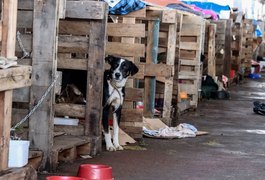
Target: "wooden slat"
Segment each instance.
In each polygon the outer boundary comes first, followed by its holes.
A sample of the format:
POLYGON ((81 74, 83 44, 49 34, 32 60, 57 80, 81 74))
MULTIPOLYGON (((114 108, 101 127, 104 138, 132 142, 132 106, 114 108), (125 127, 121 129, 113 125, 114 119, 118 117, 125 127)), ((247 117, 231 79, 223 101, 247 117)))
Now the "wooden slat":
POLYGON ((142 18, 146 17, 146 9, 144 8, 136 11, 134 11, 129 13, 125 15, 122 16, 124 17, 131 17, 138 18, 142 18))
POLYGON ((143 95, 144 89, 134 88, 126 88, 125 91, 126 96, 125 94, 125 100, 128 101, 143 101, 143 95))
POLYGON ((193 25, 187 25, 183 24, 182 26, 181 35, 184 36, 200 36, 200 31, 198 30, 202 27, 201 26, 200 24, 196 25, 195 24, 193 25))
POLYGON ((34 2, 35 1, 29 0, 18 0, 18 9, 21 10, 33 10, 34 2))
POLYGON ((126 56, 143 57, 145 56, 145 45, 143 44, 131 44, 127 43, 111 42, 107 42, 106 49, 106 54, 109 54, 121 56, 126 56))
POLYGON ((143 111, 138 109, 124 109, 126 108, 122 109, 122 113, 121 122, 143 122, 143 118, 142 120, 143 116, 142 115, 143 111))
POLYGON ((89 46, 88 42, 89 42, 87 37, 81 36, 64 36, 60 35, 58 39, 58 52, 63 53, 87 53, 89 48, 89 46))
POLYGON ((26 11, 20 10, 18 11, 17 24, 17 28, 32 28, 33 24, 33 11, 26 11))
POLYGON ((90 30, 90 22, 88 21, 69 20, 68 20, 60 20, 59 23, 59 34, 67 34, 75 36, 84 35, 88 35, 90 30))
POLYGON ((97 1, 76 1, 68 0, 66 3, 66 10, 65 17, 70 18, 87 19, 91 19, 100 20, 105 19, 106 5, 106 3, 105 2, 97 1))
POLYGON ((180 60, 180 65, 184 65, 193 66, 198 66, 199 63, 198 62, 194 60, 190 60, 180 59, 179 62, 180 60))
POLYGON ((196 50, 194 51, 199 50, 200 50, 200 44, 192 42, 181 42, 180 45, 180 49, 185 50, 196 50))
POLYGON ((107 30, 107 35, 110 36, 128 37, 145 37, 145 24, 135 24, 117 23, 108 23, 107 30))
POLYGON ((57 63, 58 61, 57 67, 62 69, 66 69, 81 70, 87 70, 88 59, 80 59, 66 58, 68 59, 59 56, 57 63))
POLYGON ((55 115, 58 116, 66 116, 80 118, 85 118, 85 105, 69 104, 63 103, 59 103, 61 104, 55 104, 55 115))
POLYGON ((23 87, 30 86, 31 84, 30 75, 31 77, 31 67, 29 66, 22 66, 18 67, 11 68, 4 70, 0 70, 0 82, 1 86, 0 87, 0 91, 15 89, 23 87))

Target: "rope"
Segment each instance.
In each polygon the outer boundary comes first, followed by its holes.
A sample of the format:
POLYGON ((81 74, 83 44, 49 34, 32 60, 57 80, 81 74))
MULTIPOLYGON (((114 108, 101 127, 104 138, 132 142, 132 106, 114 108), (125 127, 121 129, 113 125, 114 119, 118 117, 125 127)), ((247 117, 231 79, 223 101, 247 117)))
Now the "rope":
POLYGON ((59 75, 57 73, 53 81, 47 89, 45 93, 43 94, 41 98, 38 102, 26 116, 19 122, 14 126, 11 129, 11 131, 14 131, 29 118, 36 110, 42 103, 52 89, 56 83, 58 79, 59 75))

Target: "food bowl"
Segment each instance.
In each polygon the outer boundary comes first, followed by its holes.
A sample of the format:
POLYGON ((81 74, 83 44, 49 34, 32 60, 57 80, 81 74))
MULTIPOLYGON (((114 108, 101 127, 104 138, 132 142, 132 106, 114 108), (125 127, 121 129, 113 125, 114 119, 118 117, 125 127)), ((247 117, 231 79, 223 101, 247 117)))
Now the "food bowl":
POLYGON ((78 173, 77 176, 80 177, 87 179, 102 180, 109 180, 113 179, 112 170, 112 168, 106 165, 96 164, 81 164, 79 167, 78 173))

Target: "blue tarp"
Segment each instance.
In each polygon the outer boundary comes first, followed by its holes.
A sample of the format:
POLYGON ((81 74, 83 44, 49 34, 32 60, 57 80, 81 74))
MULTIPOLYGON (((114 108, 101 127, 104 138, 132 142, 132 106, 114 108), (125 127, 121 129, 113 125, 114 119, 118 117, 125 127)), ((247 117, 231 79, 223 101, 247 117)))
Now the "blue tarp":
POLYGON ((219 12, 223 11, 221 10, 228 11, 230 10, 230 6, 227 5, 227 6, 218 5, 218 4, 210 2, 206 2, 192 1, 181 1, 184 2, 186 4, 190 5, 194 5, 202 9, 206 9, 211 10, 219 14, 221 13, 219 12))

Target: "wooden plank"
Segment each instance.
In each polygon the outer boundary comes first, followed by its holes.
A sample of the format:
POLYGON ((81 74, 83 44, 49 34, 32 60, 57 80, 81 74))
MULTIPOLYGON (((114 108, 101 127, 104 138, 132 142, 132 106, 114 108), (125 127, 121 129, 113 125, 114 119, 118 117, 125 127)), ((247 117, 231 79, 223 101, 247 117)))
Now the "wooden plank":
POLYGON ((145 37, 145 24, 136 24, 118 23, 108 23, 107 35, 110 36, 128 37, 145 37))
POLYGON ((59 103, 61 104, 55 104, 55 115, 58 116, 66 116, 78 118, 85 118, 85 105, 69 104, 63 103, 59 103))
POLYGON ((107 42, 106 47, 106 54, 110 54, 115 55, 127 57, 129 56, 140 57, 144 57, 145 55, 145 45, 143 44, 133 44, 127 43, 111 42, 107 42))
POLYGON ((89 50, 88 54, 89 58, 89 62, 87 68, 88 69, 87 74, 87 92, 86 97, 87 103, 86 107, 85 130, 85 135, 89 135, 90 137, 94 137, 91 146, 91 153, 94 155, 100 152, 102 148, 101 149, 102 144, 100 140, 101 140, 101 119, 102 107, 101 100, 98 98, 103 96, 103 83, 104 65, 106 37, 107 23, 107 4, 104 4, 104 12, 100 12, 104 15, 103 20, 99 21, 91 21, 91 30, 89 36, 89 50))
POLYGON ((66 3, 66 8, 65 17, 68 18, 88 19, 102 20, 105 19, 105 13, 107 9, 106 3, 105 2, 97 1, 78 1, 68 0, 66 3))
POLYGON ((181 41, 180 46, 179 48, 183 50, 196 50, 194 51, 199 50, 200 50, 200 44, 199 44, 195 42, 182 42, 181 41))
POLYGON ((58 14, 59 18, 60 19, 64 19, 65 18, 66 8, 66 0, 59 0, 59 16, 58 14))
POLYGON ((80 59, 66 58, 68 59, 59 56, 58 58, 58 62, 57 67, 62 69, 66 69, 81 70, 87 70, 88 60, 89 59, 80 59))
POLYGON ((215 77, 216 75, 216 71, 215 54, 215 40, 216 30, 216 26, 215 24, 211 24, 207 27, 209 28, 208 41, 208 61, 207 66, 208 66, 207 70, 208 72, 206 73, 212 77, 215 77))
POLYGON ((9 148, 10 130, 11 121, 12 103, 12 91, 4 91, 0 92, 0 124, 1 142, 3 142, 0 148, 0 169, 1 171, 7 169, 8 167, 8 156, 9 148))
MULTIPOLYGON (((34 0, 33 29, 33 42, 34 50, 32 54, 33 73, 32 74, 32 83, 33 83, 31 91, 30 101, 31 109, 35 104, 40 99, 44 92, 52 82, 55 76, 56 70, 56 64, 57 44, 57 28, 59 19, 58 16, 58 0, 52 1, 34 0)), ((54 91, 52 90, 47 96, 44 102, 35 112, 29 119, 29 139, 30 139, 32 148, 35 148, 43 151, 43 160, 40 169, 44 169, 50 171, 52 164, 52 158, 50 157, 51 151, 53 144, 53 128, 54 98, 54 91)))
POLYGON ((75 36, 88 35, 90 30, 90 22, 88 21, 69 20, 60 20, 59 23, 59 34, 66 34, 75 36))
MULTIPOLYGON (((12 90, 6 90, 8 91, 4 91, 0 92, 0 139, 2 143, 1 142, 0 151, 0 171, 6 170, 8 167, 8 154, 9 150, 10 130, 11 123, 12 101, 12 90)), ((10 1, 4 0, 2 5, 2 39, 1 56, 6 57, 11 57, 11 58, 15 56, 15 45, 16 41, 15 37, 16 33, 17 11, 17 1, 10 1)), ((2 82, 1 84, 1 88, 3 86, 2 82)), ((1 70, 2 72, 6 70, 1 70)))
MULTIPOLYGON (((160 23, 159 20, 154 20, 156 21, 149 21, 148 24, 147 44, 146 57, 146 64, 156 64, 157 62, 158 47, 159 33, 159 27, 160 23)), ((156 82, 155 77, 145 77, 144 82, 144 86, 145 90, 144 95, 144 109, 143 113, 145 117, 152 117, 154 112, 155 100, 155 84, 156 82)))
POLYGON ((29 0, 18 0, 18 9, 21 10, 33 10, 34 2, 35 1, 29 0))
POLYGON ((18 11, 17 22, 17 28, 32 28, 33 26, 33 11, 29 11, 22 10, 18 11))
POLYGON ((143 122, 142 115, 143 111, 139 109, 122 109, 121 123, 122 122, 143 122))
POLYGON ((226 30, 225 41, 225 45, 224 52, 225 50, 224 59, 224 64, 223 73, 226 77, 230 77, 231 65, 231 58, 232 54, 231 49, 231 43, 232 29, 231 31, 232 23, 233 23, 232 20, 226 20, 226 30))
MULTIPOLYGON (((173 89, 173 85, 174 77, 173 79, 174 73, 174 68, 173 70, 175 63, 176 48, 177 40, 177 25, 176 23, 177 19, 173 19, 176 21, 174 21, 175 23, 169 25, 168 39, 167 50, 167 59, 166 64, 172 67, 172 76, 166 79, 164 93, 163 113, 162 116, 164 118, 169 118, 171 117, 172 99, 173 89)), ((167 122, 170 123, 167 125, 171 125, 171 122, 167 122)), ((174 16, 177 18, 175 14, 174 16)))
POLYGON ((143 101, 143 97, 144 89, 134 88, 129 88, 129 87, 125 89, 126 97, 125 95, 125 100, 128 101, 143 101))
POLYGON ((88 39, 88 37, 80 36, 66 36, 60 35, 58 38, 58 52, 63 53, 87 53, 89 48, 88 39))
POLYGON ((172 65, 162 64, 146 64, 145 67, 145 72, 144 76, 150 76, 148 77, 154 76, 152 77, 159 76, 166 77, 168 78, 173 76, 174 72, 173 67, 172 65))
POLYGON ((146 16, 146 8, 145 8, 135 11, 129 13, 125 15, 122 15, 122 17, 126 17, 141 18, 145 18, 146 16))
POLYGON ((1 86, 0 87, 0 91, 10 90, 13 89, 29 86, 31 85, 31 79, 30 81, 31 71, 31 67, 29 66, 17 66, 19 67, 15 67, 3 70, 4 69, 0 69, 0 82, 1 86))

